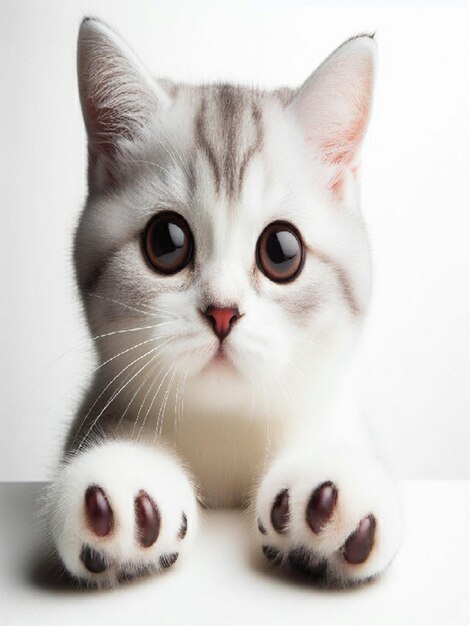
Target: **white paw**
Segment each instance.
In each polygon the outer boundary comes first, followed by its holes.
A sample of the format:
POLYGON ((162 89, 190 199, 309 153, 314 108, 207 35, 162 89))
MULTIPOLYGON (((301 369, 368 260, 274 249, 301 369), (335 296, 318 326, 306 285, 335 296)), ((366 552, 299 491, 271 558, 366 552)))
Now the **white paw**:
POLYGON ((114 585, 122 579, 169 567, 187 547, 196 529, 198 514, 194 488, 180 465, 170 454, 144 445, 117 441, 100 444, 74 456, 62 467, 48 494, 48 503, 52 537, 61 560, 71 575, 87 583, 99 585, 114 585))
POLYGON ((384 570, 396 555, 401 535, 401 523, 398 501, 393 484, 378 462, 358 451, 340 447, 332 449, 325 449, 299 459, 286 457, 274 463, 260 485, 256 503, 257 534, 264 556, 275 564, 288 563, 294 567, 310 574, 321 583, 341 585, 368 580, 384 570))

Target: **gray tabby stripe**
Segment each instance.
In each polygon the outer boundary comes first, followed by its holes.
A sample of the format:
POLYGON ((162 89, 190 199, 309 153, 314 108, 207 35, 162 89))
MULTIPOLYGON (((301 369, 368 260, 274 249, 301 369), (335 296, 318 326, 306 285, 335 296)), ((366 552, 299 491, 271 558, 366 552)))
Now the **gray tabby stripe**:
POLYGON ((314 255, 321 261, 330 267, 334 271, 341 288, 342 294, 351 311, 355 315, 359 315, 361 312, 361 308, 357 302, 354 292, 354 289, 352 283, 349 278, 347 271, 336 262, 324 253, 317 251, 313 251, 314 255))
POLYGON ((206 100, 202 97, 201 106, 195 120, 195 127, 196 143, 202 150, 206 156, 210 165, 211 165, 213 171, 216 190, 218 194, 220 190, 221 179, 220 170, 214 153, 205 135, 205 114, 207 106, 206 100))
POLYGON ((79 286, 84 293, 90 292, 94 291, 101 277, 117 252, 118 252, 121 246, 110 250, 104 255, 100 257, 92 269, 83 280, 79 281, 79 286))
POLYGON ((262 124, 262 115, 259 107, 254 101, 252 104, 252 118, 256 132, 256 138, 254 143, 252 144, 243 157, 239 172, 238 188, 241 190, 247 166, 249 162, 255 154, 261 151, 264 137, 264 130, 262 124))
POLYGON ((257 92, 252 92, 250 99, 240 88, 230 85, 224 84, 208 89, 202 99, 199 111, 195 118, 195 143, 204 153, 213 171, 216 192, 220 193, 222 184, 228 197, 233 199, 240 194, 248 164, 254 155, 260 151, 263 145, 264 131, 262 121, 262 111, 257 101, 257 92), (251 145, 245 143, 247 137, 253 136, 251 145), (245 127, 251 124, 251 131, 245 127))
POLYGON ((241 121, 243 111, 241 108, 242 102, 239 93, 238 98, 234 88, 230 85, 222 85, 218 91, 220 109, 222 124, 222 132, 221 137, 225 136, 226 140, 223 161, 223 173, 225 180, 227 193, 229 197, 233 197, 235 193, 236 170, 237 158, 237 143, 238 127, 241 121))

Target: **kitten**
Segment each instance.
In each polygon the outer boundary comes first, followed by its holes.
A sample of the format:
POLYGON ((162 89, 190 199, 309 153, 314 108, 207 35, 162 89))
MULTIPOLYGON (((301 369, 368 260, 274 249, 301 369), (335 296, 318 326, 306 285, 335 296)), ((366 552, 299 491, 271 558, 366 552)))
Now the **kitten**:
POLYGON ((110 586, 126 576, 168 568, 188 549, 198 527, 198 501, 210 507, 253 506, 253 532, 265 557, 276 563, 289 562, 329 582, 344 584, 361 581, 380 573, 391 561, 399 544, 400 524, 395 489, 362 435, 351 386, 352 357, 368 305, 370 284, 369 246, 358 206, 358 155, 369 117, 374 77, 375 44, 371 36, 358 36, 341 45, 299 89, 260 90, 225 84, 194 86, 153 79, 126 45, 102 21, 84 19, 78 38, 78 79, 89 150, 88 197, 75 237, 76 275, 99 360, 90 389, 69 432, 64 459, 50 492, 52 534, 58 554, 69 573, 87 583, 110 586))

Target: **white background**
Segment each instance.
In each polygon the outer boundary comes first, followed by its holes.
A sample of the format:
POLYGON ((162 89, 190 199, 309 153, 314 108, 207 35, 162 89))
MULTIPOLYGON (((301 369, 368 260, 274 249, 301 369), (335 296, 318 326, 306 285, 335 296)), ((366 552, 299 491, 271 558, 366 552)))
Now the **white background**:
POLYGON ((454 2, 280 2, 220 2, 136 1, 130 2, 2 0, 0 7, 1 206, 0 210, 1 270, 0 479, 35 480, 47 478, 58 456, 63 435, 91 366, 71 265, 72 234, 85 193, 85 139, 77 95, 75 72, 75 42, 80 19, 88 13, 102 17, 127 39, 154 74, 186 80, 236 79, 263 86, 299 84, 327 54, 345 39, 359 32, 376 31, 379 50, 379 70, 373 119, 363 155, 363 209, 372 240, 375 265, 375 298, 366 335, 367 347, 362 380, 364 410, 379 450, 397 476, 413 478, 470 478, 469 334, 468 103, 468 19, 465 5, 454 2))

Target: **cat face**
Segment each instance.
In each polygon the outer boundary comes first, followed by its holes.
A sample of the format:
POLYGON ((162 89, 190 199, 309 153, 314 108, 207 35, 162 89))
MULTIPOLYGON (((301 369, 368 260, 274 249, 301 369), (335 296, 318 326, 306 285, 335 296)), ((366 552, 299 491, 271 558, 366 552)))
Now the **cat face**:
POLYGON ((157 380, 185 379, 201 394, 217 390, 217 402, 222 406, 234 392, 242 394, 258 380, 270 393, 286 383, 291 389, 307 377, 321 377, 331 364, 338 364, 349 351, 366 308, 369 289, 369 257, 366 236, 356 203, 357 154, 368 118, 373 79, 374 45, 370 37, 359 37, 344 44, 297 90, 262 91, 229 85, 191 86, 153 80, 126 46, 103 24, 92 19, 83 23, 79 40, 79 80, 82 105, 89 141, 89 197, 77 231, 75 250, 77 275, 90 325, 95 335, 107 335, 96 342, 101 355, 121 369, 136 359, 128 373, 139 371, 132 385, 146 377, 157 380))

